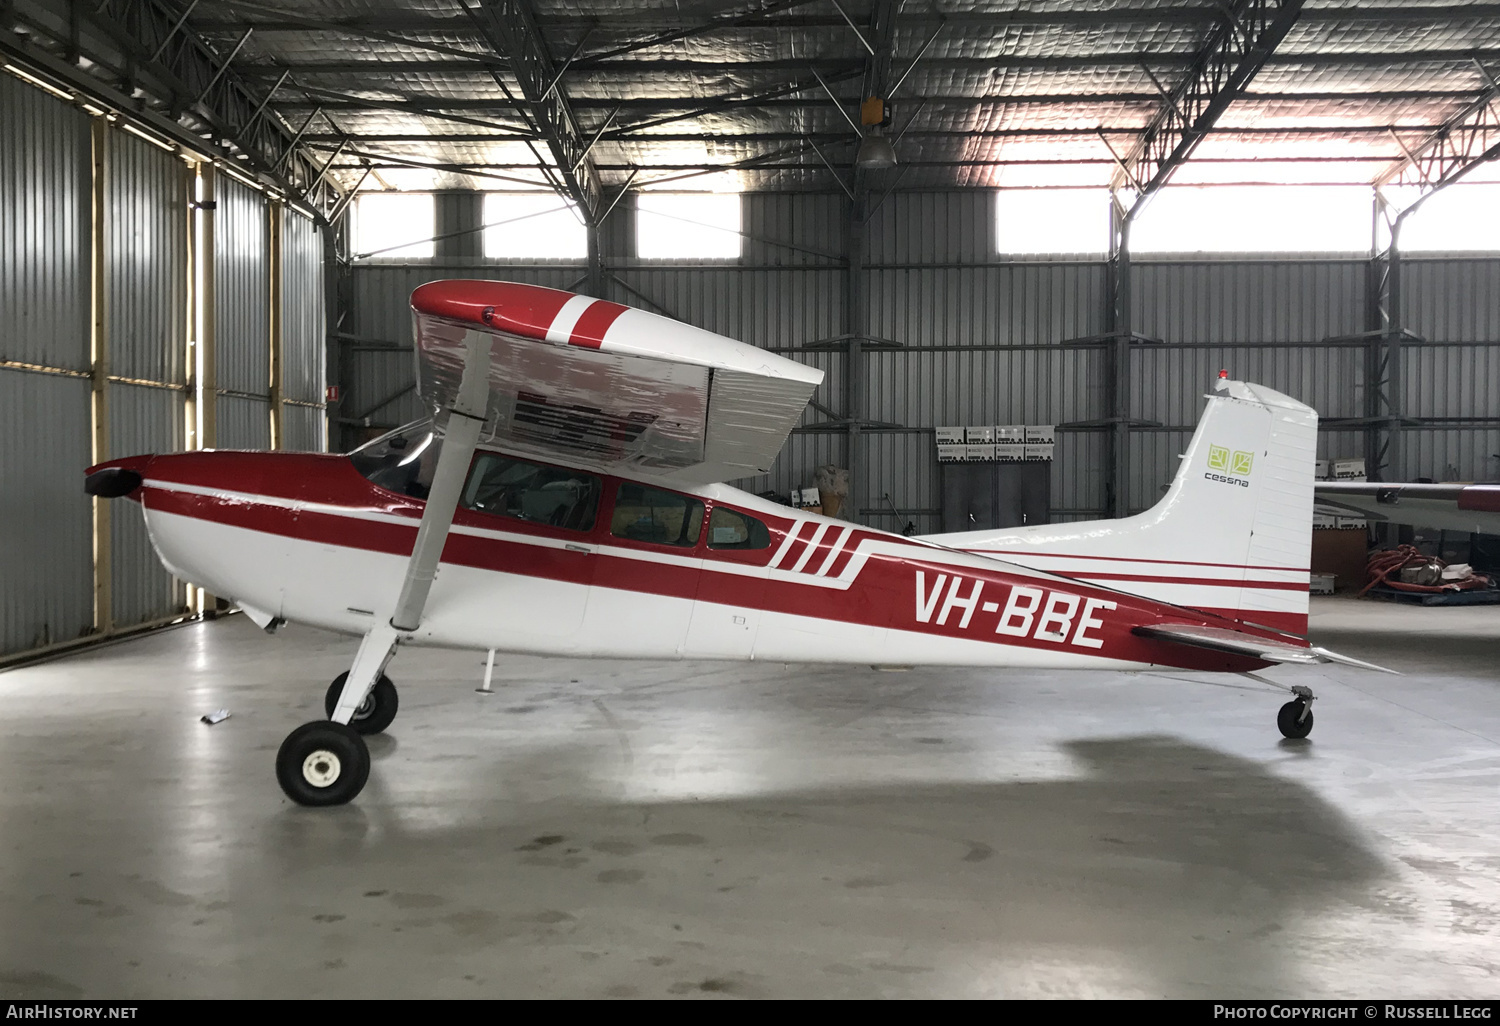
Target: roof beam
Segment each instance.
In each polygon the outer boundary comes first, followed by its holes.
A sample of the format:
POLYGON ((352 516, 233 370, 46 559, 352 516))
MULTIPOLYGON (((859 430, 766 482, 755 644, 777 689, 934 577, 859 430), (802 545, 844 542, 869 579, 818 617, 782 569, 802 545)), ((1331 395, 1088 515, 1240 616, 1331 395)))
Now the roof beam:
POLYGON ((1436 129, 1415 145, 1404 142, 1395 130, 1391 133, 1403 150, 1403 157, 1375 179, 1373 185, 1387 195, 1387 203, 1392 202, 1388 190, 1412 187, 1420 189, 1417 200, 1406 205, 1403 215, 1412 211, 1431 194, 1457 181, 1481 164, 1500 157, 1500 84, 1480 63, 1479 70, 1486 85, 1476 97, 1453 114, 1436 129))
POLYGON ((1116 193, 1128 187, 1138 191, 1125 217, 1127 224, 1189 156, 1233 101, 1244 94, 1246 87, 1295 24, 1301 12, 1302 0, 1239 0, 1229 10, 1232 20, 1214 27, 1187 73, 1164 97, 1157 113, 1115 172, 1110 185, 1116 193))
POLYGON ((590 144, 575 115, 548 48, 539 29, 529 0, 460 0, 483 38, 496 54, 509 56, 512 71, 524 99, 525 111, 538 135, 545 139, 565 189, 587 221, 594 225, 603 211, 604 188, 589 152, 590 144))
MULTIPOLYGON (((639 138, 614 132, 606 133, 603 141, 647 144, 710 141, 720 144, 784 143, 810 139, 818 141, 847 141, 850 133, 841 129, 837 131, 775 131, 655 133, 639 138)), ((903 134, 913 138, 951 139, 956 141, 997 138, 1095 138, 1100 133, 1131 138, 1137 138, 1141 130, 1133 125, 1101 128, 1059 127, 966 130, 958 129, 910 129, 903 134)), ((1309 126, 1264 128, 1244 127, 1216 127, 1207 131, 1210 136, 1225 138, 1274 139, 1283 136, 1321 136, 1336 140, 1348 135, 1388 137, 1392 133, 1426 134, 1432 131, 1428 125, 1357 125, 1337 128, 1309 126)), ((474 132, 426 133, 374 132, 347 134, 362 143, 391 143, 436 144, 489 143, 515 141, 517 136, 474 132)), ((304 140, 314 144, 336 143, 346 135, 329 133, 309 133, 304 140)))
MULTIPOLYGON (((979 28, 1144 25, 1188 24, 1209 26, 1223 19, 1223 8, 1216 4, 1095 10, 1071 10, 992 12, 970 11, 943 14, 955 26, 973 25, 979 28)), ((1308 10, 1302 17, 1303 22, 1322 24, 1412 24, 1439 25, 1457 20, 1500 20, 1500 3, 1457 3, 1432 5, 1414 4, 1395 7, 1333 7, 1308 10)), ((721 28, 752 29, 774 33, 789 28, 841 28, 846 24, 836 13, 771 16, 757 11, 686 27, 682 19, 643 11, 628 18, 628 31, 669 32, 689 31, 698 34, 721 28)), ((332 20, 328 24, 344 31, 433 32, 468 34, 473 26, 463 17, 404 12, 332 20)), ((539 15, 537 24, 543 31, 580 32, 594 20, 591 16, 539 15)), ((191 21, 202 32, 238 33, 252 23, 246 20, 205 14, 191 21)), ((284 10, 254 22, 258 32, 305 31, 306 25, 284 10)))
MULTIPOLYGON (((1108 68, 1193 69, 1202 57, 1201 51, 1149 51, 1082 54, 1067 56, 1010 55, 959 57, 926 56, 921 63, 934 69, 954 71, 1023 70, 1062 70, 1108 68)), ((1282 67, 1382 67, 1427 64, 1469 65, 1476 58, 1490 62, 1500 60, 1500 49, 1414 49, 1396 52, 1366 51, 1276 54, 1265 61, 1264 65, 1282 67)), ((751 73, 782 73, 805 69, 807 60, 789 57, 765 60, 701 60, 680 58, 605 60, 581 58, 574 62, 568 74, 591 77, 664 72, 751 73)), ((411 60, 346 60, 283 62, 275 65, 310 74, 386 74, 396 70, 449 74, 486 74, 486 65, 472 60, 424 59, 411 60)), ((817 66, 825 72, 864 70, 867 58, 856 56, 833 56, 818 59, 817 66)), ((275 69, 269 65, 243 65, 243 73, 269 75, 275 69)), ((1345 94, 1357 99, 1357 91, 1345 94)))
MULTIPOLYGON (((96 0, 74 7, 85 19, 81 26, 47 4, 23 0, 12 5, 12 12, 61 49, 87 58, 92 66, 87 72, 75 60, 47 69, 84 93, 125 93, 131 100, 120 108, 148 122, 174 139, 190 138, 189 148, 203 154, 230 158, 245 174, 260 175, 264 183, 309 205, 322 217, 336 205, 341 191, 323 173, 323 167, 303 147, 297 133, 271 111, 278 108, 262 82, 251 86, 223 54, 183 24, 181 9, 161 0, 96 0), (170 109, 166 114, 151 111, 140 95, 150 95, 170 109)), ((27 44, 7 31, 0 48, 28 60, 27 44)))
MULTIPOLYGON (((693 110, 694 116, 743 108, 826 108, 828 99, 820 93, 798 98, 763 94, 754 97, 682 98, 626 98, 618 101, 584 98, 570 101, 573 109, 609 111, 618 106, 624 111, 659 113, 693 110)), ((910 96, 903 99, 906 104, 926 103, 929 107, 1036 106, 1058 106, 1094 104, 1149 105, 1153 113, 1161 101, 1160 94, 1154 91, 1123 93, 1102 92, 1092 93, 1020 94, 997 96, 910 96)), ((514 111, 524 105, 504 98, 458 99, 428 94, 415 94, 402 103, 359 100, 317 102, 294 100, 274 104, 283 111, 309 110, 320 105, 331 111, 369 109, 405 110, 415 114, 443 111, 514 111)), ((1239 99, 1257 102, 1308 102, 1356 99, 1362 102, 1467 101, 1473 92, 1458 90, 1393 90, 1352 94, 1336 91, 1244 92, 1239 99)), ((638 125, 619 128, 622 135, 646 126, 638 125)), ((1326 126, 1323 131, 1338 132, 1346 126, 1326 126)), ((794 90, 808 91, 808 84, 798 84, 794 90)), ((1092 134, 1093 127, 1078 130, 1092 134)))

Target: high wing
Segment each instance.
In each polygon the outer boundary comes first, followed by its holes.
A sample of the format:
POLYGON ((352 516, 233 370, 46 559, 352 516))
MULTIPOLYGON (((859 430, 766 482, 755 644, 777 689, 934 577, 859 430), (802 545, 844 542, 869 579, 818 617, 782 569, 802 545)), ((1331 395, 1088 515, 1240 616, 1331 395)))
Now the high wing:
POLYGON ((1316 646, 1303 646, 1261 637, 1229 628, 1181 624, 1140 625, 1131 630, 1134 634, 1176 644, 1251 657, 1274 663, 1307 664, 1336 663, 1389 673, 1398 672, 1380 666, 1338 654, 1316 646))
POLYGON ((1500 484, 1320 482, 1315 485, 1316 511, 1345 516, 1354 515, 1376 521, 1473 533, 1500 534, 1500 484))
POLYGON ((635 473, 691 483, 715 482, 766 472, 824 375, 821 371, 681 322, 615 303, 534 285, 476 280, 449 280, 424 284, 412 294, 420 395, 439 417, 455 403, 470 347, 488 348, 488 397, 481 441, 576 466, 614 473, 635 473))

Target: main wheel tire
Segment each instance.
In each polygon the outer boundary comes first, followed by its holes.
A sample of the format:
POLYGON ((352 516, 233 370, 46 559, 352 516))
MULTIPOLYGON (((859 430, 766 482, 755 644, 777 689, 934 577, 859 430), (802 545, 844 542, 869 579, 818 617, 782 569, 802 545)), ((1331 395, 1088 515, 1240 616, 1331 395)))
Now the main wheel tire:
MULTIPOLYGON (((380 734, 390 726, 398 712, 398 699, 396 687, 383 673, 352 717, 349 726, 362 735, 380 734)), ((325 696, 325 712, 331 720, 349 673, 343 672, 332 681, 325 696)))
POLYGON ((1315 720, 1305 701, 1298 699, 1287 703, 1278 711, 1277 724, 1282 734, 1289 739, 1304 739, 1310 734, 1315 720))
POLYGON ((288 797, 299 804, 309 806, 329 806, 347 803, 360 793, 367 780, 370 767, 369 753, 363 737, 350 727, 328 721, 316 721, 303 725, 289 734, 278 751, 276 765, 278 782, 288 797))

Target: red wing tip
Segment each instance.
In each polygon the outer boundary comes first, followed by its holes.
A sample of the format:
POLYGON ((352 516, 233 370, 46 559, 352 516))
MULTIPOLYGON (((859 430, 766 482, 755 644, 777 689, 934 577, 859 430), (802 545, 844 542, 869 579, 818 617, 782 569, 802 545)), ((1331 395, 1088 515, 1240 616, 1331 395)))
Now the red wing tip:
POLYGON ((482 312, 487 308, 551 308, 553 313, 576 294, 542 286, 511 282, 457 279, 431 282, 418 287, 411 295, 411 306, 421 313, 486 323, 482 312))

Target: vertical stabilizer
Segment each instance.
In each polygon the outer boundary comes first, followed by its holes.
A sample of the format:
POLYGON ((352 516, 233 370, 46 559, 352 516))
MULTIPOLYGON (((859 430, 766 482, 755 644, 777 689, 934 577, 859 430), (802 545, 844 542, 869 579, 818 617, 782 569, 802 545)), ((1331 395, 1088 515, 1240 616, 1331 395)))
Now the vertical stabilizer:
POLYGON ((1309 407, 1264 386, 1220 378, 1216 385, 1166 496, 1152 509, 1129 518, 930 536, 929 541, 1099 583, 1105 586, 1294 633, 1306 633, 1317 413, 1309 407))

